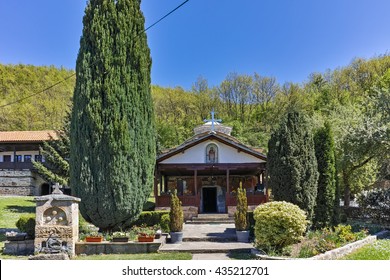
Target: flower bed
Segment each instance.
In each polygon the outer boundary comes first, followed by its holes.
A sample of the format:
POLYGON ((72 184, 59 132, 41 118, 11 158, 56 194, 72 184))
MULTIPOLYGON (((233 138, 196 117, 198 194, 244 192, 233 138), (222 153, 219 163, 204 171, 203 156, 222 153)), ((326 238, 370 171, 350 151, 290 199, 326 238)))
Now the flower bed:
POLYGON ((310 258, 344 246, 366 238, 368 235, 366 230, 362 230, 358 232, 353 232, 350 225, 339 225, 331 229, 329 228, 308 232, 304 238, 299 242, 285 247, 280 250, 273 250, 273 248, 269 248, 264 254, 276 257, 299 258, 310 258))

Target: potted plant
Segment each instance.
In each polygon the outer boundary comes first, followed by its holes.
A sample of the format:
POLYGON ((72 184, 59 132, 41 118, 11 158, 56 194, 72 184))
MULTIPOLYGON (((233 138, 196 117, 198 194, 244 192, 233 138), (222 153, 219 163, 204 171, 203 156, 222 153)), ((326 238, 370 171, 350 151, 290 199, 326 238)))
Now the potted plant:
POLYGON ((112 237, 112 242, 128 242, 129 240, 129 238, 127 232, 119 231, 115 232, 113 232, 112 237))
POLYGON ((153 227, 149 227, 145 225, 140 225, 142 226, 134 226, 132 230, 137 234, 139 243, 140 242, 153 242, 155 237, 155 230, 153 227))
POLYGON ((95 232, 91 232, 90 234, 85 237, 85 242, 101 242, 103 241, 103 237, 101 233, 95 232))
POLYGON ((181 202, 177 196, 177 192, 176 190, 171 194, 170 209, 170 214, 169 212, 170 221, 169 225, 170 229, 171 243, 180 243, 182 242, 183 234, 182 230, 183 230, 184 217, 183 212, 181 205, 181 202))
POLYGON ((234 213, 236 231, 237 241, 240 242, 249 242, 249 234, 247 218, 247 203, 246 190, 242 188, 242 183, 240 183, 240 186, 237 191, 237 208, 235 214, 234 213))

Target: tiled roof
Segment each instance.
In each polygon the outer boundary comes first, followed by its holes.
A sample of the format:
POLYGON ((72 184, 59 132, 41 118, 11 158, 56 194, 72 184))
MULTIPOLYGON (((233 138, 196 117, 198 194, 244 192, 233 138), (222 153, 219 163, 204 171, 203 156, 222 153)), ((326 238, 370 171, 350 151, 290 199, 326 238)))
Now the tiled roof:
POLYGON ((43 131, 0 131, 0 143, 24 142, 40 142, 50 140, 54 140, 58 139, 58 135, 56 131, 52 130, 45 130, 43 131))

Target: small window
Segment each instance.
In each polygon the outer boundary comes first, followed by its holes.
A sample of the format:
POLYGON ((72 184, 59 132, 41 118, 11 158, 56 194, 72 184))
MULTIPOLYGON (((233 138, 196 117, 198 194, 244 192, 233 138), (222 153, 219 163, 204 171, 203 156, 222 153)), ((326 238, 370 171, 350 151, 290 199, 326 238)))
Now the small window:
POLYGON ((14 160, 14 162, 22 162, 22 155, 15 155, 14 160))
POLYGON ((209 144, 206 148, 206 163, 218 163, 218 147, 214 144, 209 144))
POLYGON ((35 155, 34 158, 35 161, 38 162, 42 162, 42 155, 35 155))
POLYGON ((4 155, 3 158, 3 162, 11 162, 11 155, 4 155))
POLYGON ((31 162, 31 157, 32 159, 31 155, 24 155, 24 162, 31 162))

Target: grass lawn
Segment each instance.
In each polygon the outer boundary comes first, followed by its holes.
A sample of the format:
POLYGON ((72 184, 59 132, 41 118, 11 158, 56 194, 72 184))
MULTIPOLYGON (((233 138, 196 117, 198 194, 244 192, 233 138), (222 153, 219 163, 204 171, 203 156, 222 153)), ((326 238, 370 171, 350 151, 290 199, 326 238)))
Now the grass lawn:
POLYGON ((364 246, 360 248, 348 255, 343 258, 345 260, 390 260, 390 239, 385 239, 381 240, 377 240, 375 243, 364 246))
POLYGON ((16 228, 15 222, 19 219, 20 215, 25 214, 35 213, 35 202, 33 197, 28 196, 14 197, 4 196, 0 196, 0 229, 9 228, 16 228))

